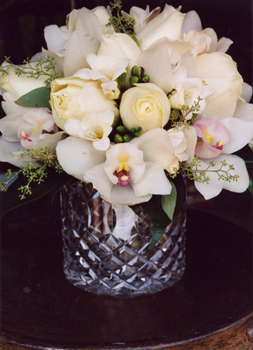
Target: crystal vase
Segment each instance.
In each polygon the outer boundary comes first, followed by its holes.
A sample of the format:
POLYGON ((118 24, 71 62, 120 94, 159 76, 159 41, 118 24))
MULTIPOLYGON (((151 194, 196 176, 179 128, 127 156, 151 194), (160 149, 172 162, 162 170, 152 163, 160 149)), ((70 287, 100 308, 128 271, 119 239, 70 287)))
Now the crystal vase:
POLYGON ((167 227, 154 247, 150 250, 150 244, 152 237, 152 225, 147 214, 141 209, 140 215, 136 215, 130 207, 110 204, 103 200, 98 193, 90 184, 81 186, 76 181, 65 186, 61 191, 61 207, 64 265, 64 272, 67 279, 75 286, 91 293, 115 296, 132 297, 157 292, 172 285, 182 278, 185 268, 185 233, 186 213, 185 204, 180 213, 167 227))

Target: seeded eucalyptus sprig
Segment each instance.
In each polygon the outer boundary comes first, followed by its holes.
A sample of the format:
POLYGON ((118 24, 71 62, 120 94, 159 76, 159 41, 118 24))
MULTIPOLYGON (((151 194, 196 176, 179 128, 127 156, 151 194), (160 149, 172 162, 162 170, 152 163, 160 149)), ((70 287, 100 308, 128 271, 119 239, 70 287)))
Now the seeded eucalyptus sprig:
POLYGON ((44 60, 38 58, 33 62, 28 58, 23 61, 23 65, 16 65, 11 62, 10 57, 5 57, 4 62, 9 64, 5 66, 1 65, 0 68, 0 72, 4 75, 8 75, 10 68, 14 67, 16 76, 21 76, 21 74, 26 73, 28 78, 32 78, 37 79, 42 75, 49 77, 45 81, 45 86, 49 89, 53 80, 62 77, 56 70, 56 65, 53 58, 48 57, 44 60))
POLYGON ((180 168, 183 173, 191 180, 197 181, 197 182, 201 183, 205 183, 209 184, 210 178, 208 177, 208 173, 216 173, 218 177, 218 180, 221 180, 229 182, 233 181, 237 181, 239 177, 238 175, 233 175, 231 174, 231 170, 235 170, 234 165, 229 165, 226 161, 226 160, 221 161, 221 165, 220 165, 219 169, 213 169, 215 165, 216 165, 214 161, 210 161, 209 165, 204 169, 200 169, 199 167, 201 162, 197 157, 192 160, 188 168, 182 165, 180 168))
MULTIPOLYGON (((187 127, 193 124, 194 121, 198 115, 198 114, 200 110, 200 101, 203 99, 199 96, 198 96, 196 101, 194 101, 194 103, 190 108, 188 105, 184 105, 180 106, 182 108, 180 109, 171 109, 170 118, 170 127, 173 128, 177 128, 181 126, 183 126, 187 127), (186 118, 190 113, 194 113, 191 119, 187 120, 186 118)), ((174 88, 171 93, 168 94, 168 96, 172 93, 173 93, 174 88)))
POLYGON ((135 35, 134 30, 134 19, 133 19, 129 17, 124 17, 121 13, 122 5, 122 1, 120 0, 114 0, 114 2, 110 2, 110 4, 107 9, 108 9, 110 17, 109 21, 107 25, 108 26, 112 25, 117 33, 124 33, 129 35, 134 39, 135 35))
POLYGON ((13 173, 10 168, 7 171, 5 177, 5 181, 3 182, 0 181, 0 188, 2 191, 6 191, 10 183, 21 174, 27 178, 27 184, 20 186, 19 191, 20 189, 21 194, 19 195, 20 199, 25 199, 27 195, 32 195, 31 184, 32 182, 36 182, 37 184, 41 184, 47 176, 47 168, 55 168, 56 173, 62 173, 63 170, 57 159, 56 154, 50 152, 50 148, 45 148, 25 150, 21 153, 21 157, 24 159, 28 156, 33 159, 27 163, 24 167, 20 167, 18 171, 13 173), (35 163, 39 163, 40 167, 39 165, 35 163))

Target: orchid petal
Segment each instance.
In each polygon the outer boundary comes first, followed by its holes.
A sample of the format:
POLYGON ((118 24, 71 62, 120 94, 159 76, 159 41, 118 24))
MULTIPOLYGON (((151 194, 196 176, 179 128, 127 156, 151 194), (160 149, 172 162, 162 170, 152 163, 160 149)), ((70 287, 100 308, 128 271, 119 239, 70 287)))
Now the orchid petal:
POLYGON ((56 149, 57 157, 59 161, 65 172, 83 181, 84 179, 83 177, 85 172, 99 164, 103 163, 105 160, 105 152, 99 151, 96 150, 91 142, 78 138, 73 137, 69 137, 64 140, 60 141, 57 145, 56 149))
MULTIPOLYGON (((213 167, 211 167, 211 170, 217 170, 221 167, 221 163, 225 158, 228 165, 224 167, 221 169, 228 171, 232 176, 239 175, 239 178, 235 181, 231 180, 231 182, 220 179, 217 173, 213 172, 208 172, 207 175, 210 179, 207 184, 206 182, 202 183, 195 181, 195 186, 199 192, 203 195, 206 200, 212 198, 216 196, 221 192, 223 188, 230 191, 240 193, 245 191, 248 187, 249 183, 249 179, 245 163, 240 157, 233 155, 221 155, 214 159, 216 165, 213 167), (229 165, 233 165, 236 170, 230 170, 229 165)), ((205 170, 210 164, 205 162, 200 161, 200 166, 197 168, 205 170)))
POLYGON ((88 68, 87 57, 88 53, 97 53, 100 44, 98 40, 89 34, 85 34, 84 32, 79 30, 75 30, 70 36, 66 44, 66 51, 64 59, 64 76, 66 77, 71 76, 79 70, 83 68, 88 68))
POLYGON ((12 155, 16 153, 20 153, 25 149, 21 146, 20 142, 11 142, 4 140, 1 136, 0 139, 0 161, 2 162, 6 162, 18 167, 23 166, 30 160, 24 159, 20 156, 21 157, 15 157, 12 155))
POLYGON ((182 26, 182 30, 184 33, 188 33, 190 31, 194 30, 198 32, 202 31, 202 26, 200 18, 196 11, 189 11, 186 15, 183 22, 182 26))
POLYGON ((84 180, 90 182, 92 182, 94 188, 97 189, 101 196, 101 197, 105 199, 106 201, 111 202, 110 199, 112 189, 114 185, 109 178, 106 173, 104 168, 104 164, 99 164, 95 166, 84 172, 84 180))
POLYGON ((141 67, 145 67, 145 73, 150 77, 150 82, 155 84, 159 86, 163 90, 167 93, 173 89, 175 85, 175 81, 171 67, 169 54, 168 49, 165 45, 155 45, 146 50, 139 56, 137 61, 137 65, 141 67), (153 63, 156 62, 156 64, 153 63))
POLYGON ((170 194, 172 188, 171 184, 165 175, 163 168, 160 165, 148 162, 146 162, 146 167, 145 172, 140 182, 133 184, 132 182, 132 186, 137 197, 143 196, 147 194, 147 193, 152 194, 159 194, 163 195, 170 194), (155 181, 153 180, 156 179, 155 181))
POLYGON ((206 102, 206 106, 202 114, 206 116, 207 117, 212 117, 214 116, 220 119, 229 118, 230 118, 234 115, 238 99, 238 95, 232 90, 227 90, 227 91, 212 99, 212 95, 205 100, 206 102))
POLYGON ((157 128, 149 131, 143 134, 139 138, 135 138, 129 143, 136 143, 140 150, 144 151, 144 162, 150 162, 159 164, 165 170, 170 164, 172 162, 174 150, 168 138, 167 133, 164 129, 157 128))
POLYGON ((19 142, 18 132, 18 128, 21 120, 21 115, 17 113, 6 116, 6 117, 0 119, 0 130, 2 134, 3 139, 7 140, 5 141, 15 142, 19 142))
POLYGON ((223 37, 217 42, 217 52, 221 52, 225 53, 229 48, 232 43, 233 45, 233 41, 227 38, 223 37))
POLYGON ((236 109, 234 114, 233 116, 234 118, 238 118, 242 120, 248 121, 252 121, 253 119, 253 104, 247 103, 246 104, 239 100, 237 103, 236 109))
POLYGON ((72 22, 70 17, 69 29, 71 34, 74 30, 79 30, 90 35, 100 41, 101 36, 102 32, 102 28, 97 17, 93 11, 84 7, 79 10, 77 14, 75 23, 72 23, 72 22))
POLYGON ((57 73, 58 71, 60 75, 64 76, 64 71, 63 67, 64 63, 64 55, 62 53, 60 54, 54 52, 50 50, 47 50, 43 48, 42 49, 43 54, 47 57, 53 58, 54 60, 55 65, 56 63, 56 67, 57 73))
POLYGON ((151 194, 147 194, 143 196, 139 197, 136 196, 131 184, 125 187, 123 187, 118 184, 114 186, 113 186, 110 197, 109 202, 114 203, 116 203, 122 205, 133 205, 148 201, 150 200, 152 196, 151 194))
POLYGON ((63 45, 69 37, 70 35, 66 27, 60 27, 60 28, 56 25, 52 25, 45 27, 44 32, 45 40, 47 44, 48 50, 52 51, 56 53, 61 53, 61 51, 63 47, 63 45))
POLYGON ((253 121, 247 122, 249 121, 244 121, 237 118, 227 118, 222 120, 223 125, 225 125, 228 130, 230 134, 230 139, 223 147, 223 153, 233 153, 239 150, 249 143, 253 137, 253 121))
POLYGON ((246 83, 244 83, 243 92, 242 90, 241 98, 242 98, 247 102, 249 102, 251 99, 253 90, 251 85, 250 85, 246 83))

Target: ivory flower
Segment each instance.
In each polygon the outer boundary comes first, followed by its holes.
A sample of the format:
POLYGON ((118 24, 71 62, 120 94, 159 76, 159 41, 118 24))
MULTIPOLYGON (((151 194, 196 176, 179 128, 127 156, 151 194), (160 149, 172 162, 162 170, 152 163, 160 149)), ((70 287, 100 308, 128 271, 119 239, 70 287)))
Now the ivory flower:
POLYGON ((36 141, 39 139, 43 132, 52 132, 55 126, 55 123, 52 117, 52 113, 49 111, 42 108, 38 109, 32 110, 23 115, 18 128, 18 136, 20 140, 22 146, 27 149, 31 148, 35 148, 36 141))
POLYGON ((86 115, 81 121, 73 119, 69 119, 65 122, 64 127, 67 133, 72 136, 78 137, 92 141, 95 148, 99 150, 104 150, 108 149, 110 144, 109 135, 112 130, 112 126, 114 119, 114 113, 110 110, 106 110, 108 111, 103 111, 97 114, 86 115))
POLYGON ((103 91, 110 90, 114 90, 118 89, 118 96, 120 92, 119 90, 116 79, 122 74, 126 72, 126 68, 129 62, 129 59, 124 59, 118 60, 115 56, 111 55, 102 54, 97 56, 93 54, 87 55, 87 61, 92 69, 85 68, 78 71, 74 76, 86 80, 91 80, 95 81, 98 80, 101 84, 103 91))
POLYGON ((127 12, 122 11, 122 13, 126 19, 130 19, 134 20, 134 31, 136 34, 143 28, 160 13, 160 7, 155 8, 155 9, 150 12, 149 6, 148 4, 145 10, 141 8, 135 6, 131 7, 129 14, 125 13, 127 12))
POLYGON ((223 147, 224 144, 228 143, 230 138, 230 134, 228 130, 222 123, 218 118, 209 118, 201 117, 196 120, 193 124, 199 138, 199 141, 196 146, 195 155, 203 159, 209 159, 214 158, 218 156, 222 153, 223 147))
MULTIPOLYGON (((198 102, 199 108, 200 106, 198 113, 202 113, 206 106, 205 98, 213 93, 214 90, 205 85, 200 79, 196 78, 187 78, 183 82, 176 85, 174 90, 170 96, 171 107, 177 109, 181 109, 183 105, 190 107, 194 106, 194 103, 198 102), (201 100, 199 102, 198 99, 200 96, 201 100)), ((192 118, 193 113, 191 111, 186 118, 188 120, 192 118)))
POLYGON ((74 10, 67 16, 68 21, 66 26, 60 28, 55 25, 51 25, 45 28, 45 40, 47 44, 48 50, 43 49, 43 53, 47 56, 54 58, 57 65, 57 70, 65 77, 71 76, 80 69, 88 67, 87 56, 90 52, 96 54, 100 45, 102 31, 102 27, 97 17, 94 12, 86 8, 83 8, 79 10, 74 10))
POLYGON ((206 98, 206 107, 204 111, 205 116, 210 117, 214 116, 220 119, 232 117, 235 111, 237 102, 243 90, 243 81, 241 75, 239 74, 235 63, 229 55, 219 52, 213 52, 215 53, 199 55, 196 59, 197 77, 204 81, 209 87, 213 89, 213 93, 206 98))
POLYGON ((119 113, 114 101, 107 99, 104 95, 98 82, 88 81, 82 80, 78 78, 67 78, 63 79, 57 79, 52 83, 51 98, 51 102, 53 117, 57 125, 62 129, 64 129, 64 122, 69 119, 73 119, 82 120, 84 116, 95 113, 98 113, 105 110, 112 110, 115 117, 118 117, 119 113))
POLYGON ((197 119, 193 124, 193 126, 196 130, 199 139, 196 146, 195 155, 203 159, 212 159, 218 156, 222 153, 230 154, 239 150, 250 142, 253 137, 253 121, 247 121, 241 120, 237 118, 227 118, 220 120, 218 118, 212 117, 207 118, 202 116, 197 119))
POLYGON ((97 151, 88 140, 71 137, 59 142, 56 150, 59 161, 65 171, 70 174, 78 178, 92 183, 106 201, 122 205, 130 205, 148 201, 152 196, 152 194, 169 194, 171 190, 171 185, 165 175, 164 170, 171 162, 173 157, 173 149, 169 140, 168 140, 166 131, 161 129, 154 129, 135 139, 128 143, 112 145, 107 151, 97 151))
POLYGON ((197 135, 194 127, 190 126, 186 127, 182 126, 181 127, 169 129, 167 132, 168 138, 170 141, 174 151, 174 158, 169 166, 166 170, 170 173, 174 174, 179 170, 180 166, 179 162, 183 162, 189 164, 192 160, 194 156, 195 149, 197 140, 197 135))
POLYGON ((141 127, 141 134, 155 128, 161 128, 168 122, 170 114, 170 104, 165 92, 155 85, 150 83, 145 84, 139 84, 123 93, 121 101, 120 110, 121 117, 124 125, 127 129, 136 128, 141 127))
POLYGON ((148 47, 161 38, 166 37, 172 40, 177 40, 181 39, 182 35, 182 26, 185 15, 173 7, 166 4, 164 10, 139 31, 136 36, 139 45, 142 51, 146 50, 148 47))

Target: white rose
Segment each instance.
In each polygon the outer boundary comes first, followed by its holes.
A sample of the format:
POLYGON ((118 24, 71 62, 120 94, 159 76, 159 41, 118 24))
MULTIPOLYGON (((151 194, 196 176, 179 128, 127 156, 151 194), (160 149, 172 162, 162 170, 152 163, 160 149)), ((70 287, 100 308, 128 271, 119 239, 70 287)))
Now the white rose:
POLYGON ((145 84, 136 84, 136 87, 131 88, 123 93, 120 108, 120 112, 121 116, 124 126, 128 129, 141 127, 141 134, 155 128, 162 128, 168 122, 170 114, 170 103, 164 91, 154 84, 147 83, 145 84))
POLYGON ((105 110, 112 110, 116 119, 118 117, 119 113, 114 101, 107 99, 104 95, 100 86, 99 82, 87 81, 76 78, 66 78, 64 79, 57 79, 52 83, 51 98, 51 102, 53 117, 57 125, 62 129, 64 129, 64 122, 69 119, 75 119, 82 120, 84 116, 95 113, 98 113, 105 110))

